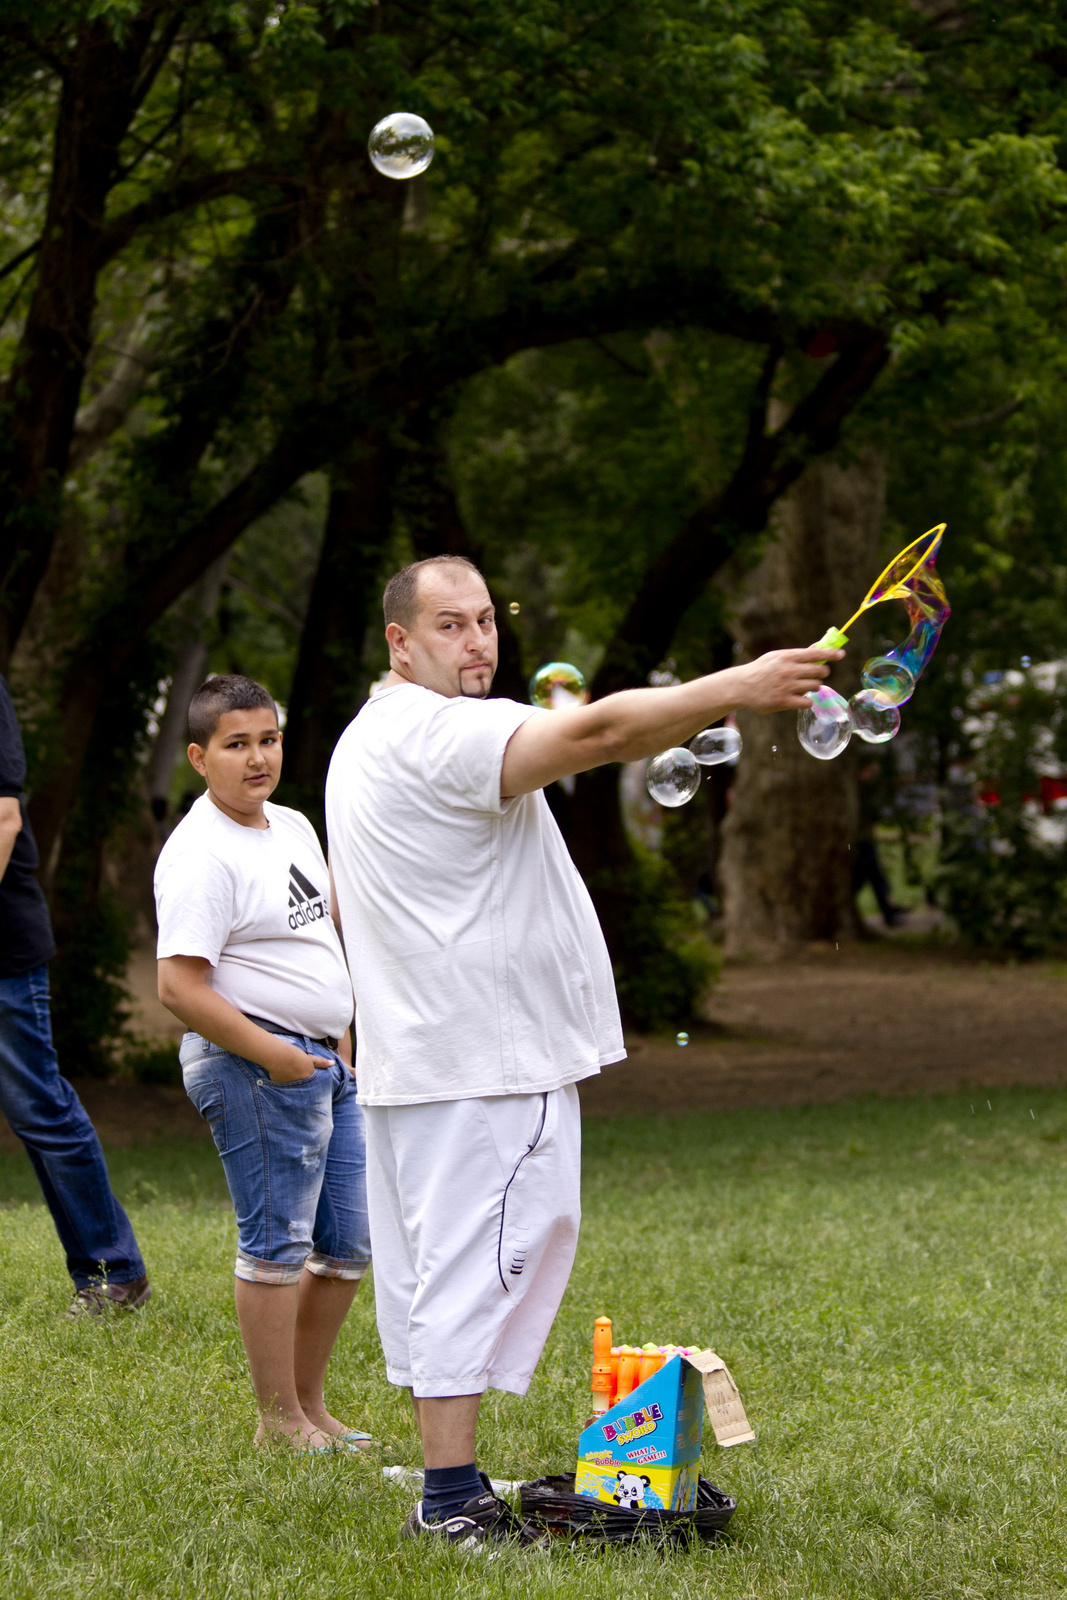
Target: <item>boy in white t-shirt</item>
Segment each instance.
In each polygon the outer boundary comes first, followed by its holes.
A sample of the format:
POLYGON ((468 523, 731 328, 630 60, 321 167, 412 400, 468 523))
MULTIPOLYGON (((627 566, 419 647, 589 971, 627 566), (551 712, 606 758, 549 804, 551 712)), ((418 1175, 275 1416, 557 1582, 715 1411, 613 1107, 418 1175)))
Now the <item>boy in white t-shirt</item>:
POLYGON ((185 1087, 211 1129, 221 1156, 239 1224, 234 1299, 260 1411, 256 1442, 282 1435, 297 1449, 362 1448, 370 1437, 331 1416, 323 1396, 324 1373, 338 1332, 370 1260, 366 1206, 363 1114, 357 1100, 351 1047, 352 989, 330 906, 328 869, 314 831, 300 813, 268 802, 281 773, 282 751, 275 704, 264 687, 242 676, 219 676, 198 688, 189 707, 190 760, 208 787, 165 843, 155 870, 160 1000, 189 1027, 180 1047, 185 1087))

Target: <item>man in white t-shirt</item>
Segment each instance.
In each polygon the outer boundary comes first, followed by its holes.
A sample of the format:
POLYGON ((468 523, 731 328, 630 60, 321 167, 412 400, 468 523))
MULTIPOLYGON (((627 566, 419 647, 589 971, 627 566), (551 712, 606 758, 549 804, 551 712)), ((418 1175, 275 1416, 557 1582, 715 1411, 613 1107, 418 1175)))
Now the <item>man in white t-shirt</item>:
POLYGON ((677 687, 627 691, 585 707, 550 712, 488 696, 498 654, 493 608, 483 578, 466 559, 446 557, 418 563, 393 577, 383 597, 392 670, 337 744, 327 781, 327 824, 338 908, 356 994, 378 1321, 391 1382, 411 1388, 426 1466, 423 1497, 404 1527, 408 1534, 434 1533, 459 1544, 515 1536, 513 1518, 475 1466, 475 1426, 481 1394, 490 1386, 522 1394, 529 1383, 568 1280, 578 1231, 580 1126, 576 1083, 625 1055, 608 953, 590 900, 541 792, 552 781, 609 762, 634 760, 683 742, 731 709, 799 709, 826 675, 826 649, 789 650, 677 687))
POLYGON ((352 989, 330 907, 328 870, 312 826, 300 813, 268 802, 281 773, 282 752, 275 705, 266 688, 245 677, 209 678, 189 704, 190 760, 208 786, 165 843, 155 870, 160 998, 187 1026, 180 1054, 187 1093, 209 1123, 222 1159, 239 1226, 234 1299, 261 1417, 255 1441, 279 1436, 299 1450, 363 1448, 370 1437, 339 1422, 326 1408, 322 1385, 333 1344, 370 1259, 365 1196, 365 1140, 351 1064, 352 989))

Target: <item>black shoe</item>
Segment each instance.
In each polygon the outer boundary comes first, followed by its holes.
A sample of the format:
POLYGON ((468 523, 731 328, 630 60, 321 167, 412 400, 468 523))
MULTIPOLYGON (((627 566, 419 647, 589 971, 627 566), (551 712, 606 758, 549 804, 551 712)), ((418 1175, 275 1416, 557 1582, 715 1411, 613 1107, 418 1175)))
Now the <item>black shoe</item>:
POLYGON ((152 1290, 148 1279, 146 1275, 130 1282, 121 1284, 109 1283, 91 1284, 78 1289, 65 1315, 72 1318, 90 1317, 97 1318, 105 1316, 110 1312, 135 1310, 140 1308, 151 1298, 152 1290))
POLYGON ((485 1487, 482 1494, 467 1501, 459 1512, 439 1522, 428 1523, 423 1519, 421 1499, 414 1507, 402 1527, 401 1536, 407 1538, 434 1536, 460 1549, 474 1550, 488 1544, 542 1542, 543 1537, 518 1518, 506 1501, 493 1494, 487 1474, 478 1473, 485 1487))

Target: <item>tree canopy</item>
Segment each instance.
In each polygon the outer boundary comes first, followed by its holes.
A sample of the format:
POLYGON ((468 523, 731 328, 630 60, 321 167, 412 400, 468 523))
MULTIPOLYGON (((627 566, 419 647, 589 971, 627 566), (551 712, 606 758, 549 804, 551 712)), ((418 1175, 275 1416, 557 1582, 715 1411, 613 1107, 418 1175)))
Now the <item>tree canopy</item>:
MULTIPOLYGON (((768 0, 626 0, 610 5, 450 0, 438 4, 169 0, 7 1, 0 78, 0 290, 0 668, 11 672, 34 737, 34 815, 48 869, 83 928, 102 915, 103 843, 138 780, 159 689, 220 602, 281 633, 272 690, 290 706, 287 753, 291 792, 314 810, 332 740, 359 702, 380 650, 367 626, 386 561, 440 549, 468 549, 525 602, 505 641, 500 687, 513 694, 550 640, 585 650, 595 695, 642 682, 672 652, 694 671, 712 664, 728 607, 712 584, 756 561, 774 507, 813 462, 874 443, 890 458, 887 539, 946 517, 956 640, 924 715, 947 751, 953 684, 982 652, 1059 648, 1063 565, 1056 518, 1063 475, 1057 410, 1066 185, 1062 166, 1067 27, 1053 5, 773 3, 768 0), (425 115, 438 140, 426 177, 398 184, 376 173, 365 156, 370 126, 397 107, 425 115)), ((622 963, 636 903, 614 769, 579 780, 564 820, 622 963)))

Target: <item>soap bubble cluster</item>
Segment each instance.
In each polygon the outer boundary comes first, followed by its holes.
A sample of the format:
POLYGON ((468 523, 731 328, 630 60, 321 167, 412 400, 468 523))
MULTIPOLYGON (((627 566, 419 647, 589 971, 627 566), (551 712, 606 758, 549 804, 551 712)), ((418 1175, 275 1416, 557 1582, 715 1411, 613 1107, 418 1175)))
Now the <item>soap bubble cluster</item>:
POLYGON ((648 792, 659 804, 673 808, 684 804, 693 797, 700 783, 700 767, 694 756, 687 748, 675 747, 655 757, 649 762, 646 778, 648 792))
POLYGON ((820 760, 830 760, 841 754, 850 741, 853 727, 847 702, 835 691, 824 685, 808 694, 809 707, 798 712, 797 723, 798 740, 808 753, 820 760))
POLYGON ((861 675, 861 683, 864 690, 874 691, 883 696, 888 703, 899 706, 903 704, 911 697, 915 687, 915 677, 903 663, 892 656, 883 655, 873 657, 866 662, 861 675))
POLYGON ((531 678, 529 684, 529 696, 531 704, 546 709, 567 709, 585 704, 589 698, 585 679, 581 672, 571 664, 563 662, 551 662, 539 669, 531 678))
POLYGON ((899 709, 879 691, 862 690, 850 699, 848 706, 853 732, 868 743, 883 743, 893 738, 899 730, 901 718, 899 709))
POLYGON ((699 733, 690 741, 689 750, 701 766, 710 766, 727 763, 736 764, 743 746, 741 736, 735 728, 725 726, 708 728, 699 733))
POLYGON ((378 172, 393 179, 410 179, 423 173, 430 166, 434 153, 434 134, 427 122, 415 113, 395 112, 379 120, 372 130, 368 142, 368 150, 372 163, 378 172))

